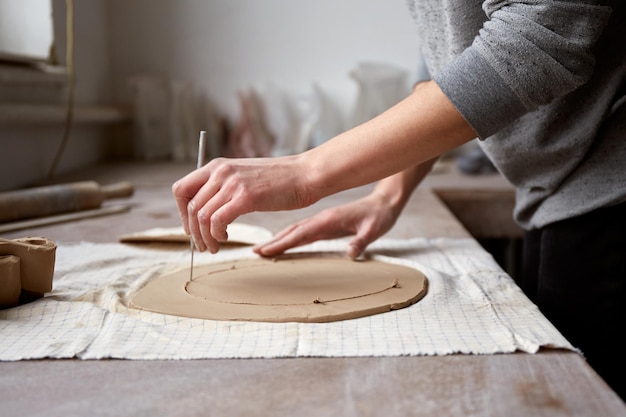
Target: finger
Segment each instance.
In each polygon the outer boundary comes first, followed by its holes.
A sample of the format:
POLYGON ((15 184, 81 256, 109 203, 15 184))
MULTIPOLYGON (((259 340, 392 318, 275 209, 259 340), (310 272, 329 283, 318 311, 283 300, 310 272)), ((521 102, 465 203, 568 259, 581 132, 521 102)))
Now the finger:
MULTIPOLYGON (((221 190, 211 196, 197 212, 196 218, 197 222, 189 222, 193 227, 196 223, 198 228, 197 232, 200 236, 200 240, 206 245, 211 253, 216 253, 219 249, 219 242, 226 241, 228 237, 226 229, 229 222, 223 223, 220 213, 223 212, 224 207, 229 205, 230 198, 226 192, 221 190)), ((211 195, 209 190, 206 195, 211 195)))
POLYGON ((362 255, 369 243, 365 243, 363 240, 355 238, 349 242, 346 252, 349 257, 354 260, 358 258, 361 254, 362 255))
POLYGON ((336 238, 346 236, 349 232, 341 228, 336 227, 331 223, 325 220, 315 217, 295 224, 282 231, 271 241, 254 249, 254 251, 262 256, 274 256, 282 253, 289 249, 305 245, 318 240, 336 238))
MULTIPOLYGON (((213 213, 210 219, 210 233, 212 237, 218 241, 227 241, 228 237, 227 229, 228 225, 235 221, 238 217, 251 211, 242 198, 233 198, 230 196, 221 197, 217 196, 217 200, 224 201, 213 213)), ((219 194, 227 194, 222 192, 219 194)))
POLYGON ((347 252, 348 256, 352 259, 356 259, 364 253, 367 247, 377 238, 374 234, 370 228, 364 228, 362 227, 357 234, 349 243, 347 248, 347 252))
POLYGON ((195 170, 181 179, 175 182, 172 186, 172 191, 185 233, 189 235, 191 233, 189 225, 189 210, 188 206, 190 202, 205 183, 204 174, 199 170, 195 170))
POLYGON ((301 221, 299 222, 291 225, 281 231, 275 235, 273 236, 271 240, 265 243, 266 244, 270 244, 281 239, 289 234, 290 234, 298 227, 302 224, 306 222, 302 221, 301 221))
POLYGON ((193 200, 188 203, 188 211, 190 236, 198 250, 202 252, 208 249, 214 254, 219 243, 210 241, 206 242, 202 236, 201 225, 204 220, 204 215, 202 211, 197 209, 196 201, 193 200))
POLYGON ((210 228, 210 220, 213 213, 212 207, 218 206, 223 203, 218 195, 219 193, 217 187, 209 179, 200 189, 187 205, 188 220, 189 230, 192 238, 198 250, 203 251, 208 248, 211 253, 216 253, 219 248, 219 243, 211 237, 210 228))
POLYGON ((301 223, 292 225, 285 229, 275 236, 272 240, 268 242, 253 248, 254 252, 262 256, 275 256, 283 253, 288 249, 310 243, 311 239, 309 239, 303 231, 303 227, 301 223))
POLYGON ((172 184, 172 193, 173 193, 181 221, 185 234, 190 235, 188 208, 188 205, 193 195, 188 195, 183 186, 183 181, 182 179, 172 184))

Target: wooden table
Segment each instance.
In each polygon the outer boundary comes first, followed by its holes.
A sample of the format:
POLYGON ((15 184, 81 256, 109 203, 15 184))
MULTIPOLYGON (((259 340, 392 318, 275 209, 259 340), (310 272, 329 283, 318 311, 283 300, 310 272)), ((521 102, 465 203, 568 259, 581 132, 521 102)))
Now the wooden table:
MULTIPOLYGON (((218 415, 327 416, 369 415, 400 416, 626 416, 626 407, 578 354, 569 351, 545 350, 537 354, 463 355, 408 357, 260 359, 235 360, 152 361, 108 360, 91 361, 69 360, 43 360, 0 363, 0 416, 194 416, 218 415)), ((193 168, 193 164, 145 163, 97 167, 60 180, 93 179, 103 184, 125 180, 133 182, 136 192, 130 200, 115 203, 131 203, 131 210, 126 213, 7 233, 2 237, 44 236, 59 242, 81 241, 112 242, 130 230, 176 226, 179 222, 171 192, 171 184, 193 168)), ((469 233, 442 203, 429 186, 417 191, 397 224, 386 236, 391 238, 426 237, 470 237, 469 233)), ((275 232, 294 221, 367 192, 369 186, 339 194, 300 211, 275 213, 253 213, 242 217, 239 221, 261 225, 275 232)))

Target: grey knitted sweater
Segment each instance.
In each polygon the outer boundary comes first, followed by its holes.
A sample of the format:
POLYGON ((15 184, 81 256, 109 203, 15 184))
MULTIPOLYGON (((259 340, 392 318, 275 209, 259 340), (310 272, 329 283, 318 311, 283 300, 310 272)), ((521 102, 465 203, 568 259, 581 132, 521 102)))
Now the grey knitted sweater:
POLYGON ((420 78, 432 77, 478 134, 482 147, 503 175, 517 188, 515 219, 524 229, 531 229, 588 212, 592 210, 626 201, 626 14, 623 0, 611 1, 574 0, 564 1, 538 0, 407 0, 417 25, 420 48, 428 74, 420 78))

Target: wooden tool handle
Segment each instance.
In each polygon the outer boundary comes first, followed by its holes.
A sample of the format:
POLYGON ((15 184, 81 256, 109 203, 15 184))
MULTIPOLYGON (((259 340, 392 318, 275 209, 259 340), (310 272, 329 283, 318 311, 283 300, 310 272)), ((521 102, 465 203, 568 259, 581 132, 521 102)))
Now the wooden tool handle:
POLYGON ((106 198, 126 197, 132 195, 133 189, 129 183, 120 183, 102 187, 95 181, 78 182, 46 186, 0 193, 0 222, 14 221, 76 211, 98 208, 106 198))
POLYGON ((101 192, 105 195, 105 199, 118 198, 123 198, 132 196, 134 192, 134 186, 129 182, 121 182, 113 184, 105 185, 100 187, 101 192))

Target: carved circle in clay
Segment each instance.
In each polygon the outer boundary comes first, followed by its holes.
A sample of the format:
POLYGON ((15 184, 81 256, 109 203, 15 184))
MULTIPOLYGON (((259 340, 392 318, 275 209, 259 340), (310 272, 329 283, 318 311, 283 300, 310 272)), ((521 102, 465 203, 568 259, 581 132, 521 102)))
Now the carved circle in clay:
POLYGON ((204 319, 282 322, 326 322, 367 316, 405 307, 416 302, 426 294, 427 280, 421 272, 410 267, 374 260, 353 261, 343 256, 326 253, 302 253, 282 256, 272 259, 245 259, 211 264, 195 267, 193 280, 189 282, 189 269, 184 269, 153 279, 136 293, 131 302, 131 307, 167 314, 204 319))

